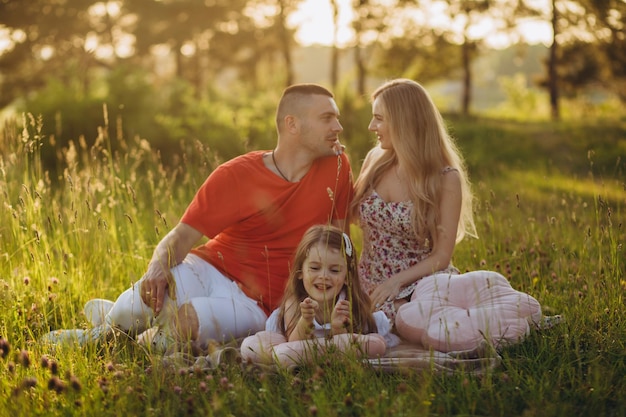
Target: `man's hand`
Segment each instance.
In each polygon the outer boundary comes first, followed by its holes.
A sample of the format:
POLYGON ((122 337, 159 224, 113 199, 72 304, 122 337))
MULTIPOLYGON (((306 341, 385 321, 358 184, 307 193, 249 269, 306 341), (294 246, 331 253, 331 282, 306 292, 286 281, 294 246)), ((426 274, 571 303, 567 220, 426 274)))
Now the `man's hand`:
POLYGON ((190 251, 193 246, 201 237, 203 234, 192 227, 182 223, 178 223, 159 243, 156 247, 146 273, 142 279, 141 290, 141 297, 144 303, 153 309, 155 317, 162 311, 166 293, 171 299, 176 300, 176 294, 175 281, 170 271, 171 268, 181 263, 190 251))
POLYGON ((175 286, 172 275, 168 272, 162 274, 149 276, 148 274, 143 278, 141 286, 141 297, 144 303, 153 309, 155 317, 162 311, 166 294, 170 294, 170 298, 175 299, 175 286))

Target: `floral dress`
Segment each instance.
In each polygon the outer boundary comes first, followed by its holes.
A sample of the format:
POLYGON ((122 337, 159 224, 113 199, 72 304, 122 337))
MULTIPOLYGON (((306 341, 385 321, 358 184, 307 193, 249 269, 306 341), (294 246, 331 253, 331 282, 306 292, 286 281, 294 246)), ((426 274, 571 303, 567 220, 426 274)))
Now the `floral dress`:
MULTIPOLYGON (((365 291, 370 294, 380 284, 395 274, 416 264, 428 257, 432 249, 427 239, 418 239, 412 229, 411 222, 411 213, 413 206, 412 201, 394 202, 386 202, 374 191, 363 200, 359 208, 361 227, 363 231, 363 247, 358 267, 360 279, 365 291)), ((394 299, 379 307, 394 324, 396 311, 395 312, 394 299)), ((418 280, 402 289, 395 299, 401 299, 409 297, 413 292, 418 280)), ((457 269, 451 266, 440 272, 459 273, 457 269)))

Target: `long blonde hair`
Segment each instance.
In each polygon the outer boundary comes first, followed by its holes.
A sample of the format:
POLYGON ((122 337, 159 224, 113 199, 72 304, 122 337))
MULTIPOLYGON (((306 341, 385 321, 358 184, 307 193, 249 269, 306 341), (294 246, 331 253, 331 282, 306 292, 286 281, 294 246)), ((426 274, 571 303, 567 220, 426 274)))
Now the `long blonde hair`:
POLYGON ((426 90, 417 82, 407 79, 396 79, 387 82, 374 91, 371 98, 373 102, 376 98, 382 106, 385 120, 389 128, 392 149, 387 149, 362 172, 355 184, 355 197, 352 204, 352 214, 354 219, 359 219, 359 207, 363 199, 367 197, 376 186, 383 173, 397 164, 401 167, 406 175, 413 207, 411 224, 418 239, 429 239, 431 248, 437 236, 437 226, 439 222, 439 204, 442 186, 442 173, 447 166, 457 170, 461 180, 462 190, 462 205, 456 240, 461 241, 466 234, 476 238, 476 233, 472 209, 473 196, 463 159, 454 141, 448 133, 442 117, 426 90))
POLYGON ((368 296, 362 288, 358 274, 357 263, 357 255, 354 247, 349 237, 338 228, 330 225, 315 225, 308 229, 304 234, 296 251, 293 266, 285 290, 279 313, 279 326, 284 335, 288 335, 292 332, 301 316, 300 308, 296 309, 292 322, 286 324, 284 319, 287 306, 295 300, 299 303, 308 297, 302 278, 304 263, 308 256, 311 248, 320 242, 330 248, 340 250, 346 260, 347 270, 344 287, 346 297, 351 303, 351 323, 352 327, 349 332, 362 334, 373 333, 377 331, 376 323, 371 312, 371 302, 368 296))

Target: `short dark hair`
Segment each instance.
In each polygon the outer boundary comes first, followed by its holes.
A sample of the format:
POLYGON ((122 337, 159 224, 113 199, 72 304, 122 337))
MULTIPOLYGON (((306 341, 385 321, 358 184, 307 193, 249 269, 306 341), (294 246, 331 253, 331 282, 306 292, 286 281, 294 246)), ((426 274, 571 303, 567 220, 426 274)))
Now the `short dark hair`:
POLYGON ((321 95, 334 98, 334 95, 326 88, 320 85, 312 83, 301 83, 289 86, 284 91, 277 107, 276 116, 276 126, 280 131, 280 121, 288 114, 298 114, 299 110, 298 105, 303 97, 315 95, 321 95))
POLYGON ((334 95, 329 90, 322 86, 318 84, 310 83, 301 83, 299 84, 295 84, 288 87, 284 90, 281 99, 290 94, 294 94, 294 93, 306 95, 325 95, 334 99, 334 95))

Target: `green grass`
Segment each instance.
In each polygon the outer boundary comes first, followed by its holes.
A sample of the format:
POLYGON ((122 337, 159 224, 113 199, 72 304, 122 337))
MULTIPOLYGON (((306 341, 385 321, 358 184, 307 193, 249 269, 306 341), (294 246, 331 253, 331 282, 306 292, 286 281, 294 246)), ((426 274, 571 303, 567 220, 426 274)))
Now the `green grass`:
MULTIPOLYGON (((106 136, 90 148, 78 141, 72 149, 57 149, 57 169, 42 168, 41 148, 49 139, 38 136, 39 121, 26 117, 24 130, 5 129, 0 145, 0 416, 146 415, 285 416, 304 415, 353 416, 421 415, 506 416, 613 416, 626 415, 626 328, 624 258, 626 187, 624 183, 625 128, 618 122, 601 125, 502 122, 483 119, 451 119, 450 124, 467 158, 476 195, 476 218, 480 239, 466 239, 456 249, 454 262, 461 270, 490 269, 503 273, 515 288, 537 297, 546 314, 563 314, 567 322, 546 332, 534 332, 523 342, 502 351, 502 365, 480 376, 461 372, 448 375, 426 372, 380 373, 334 354, 296 372, 269 372, 239 364, 226 364, 212 371, 178 372, 163 368, 163 363, 129 340, 51 351, 36 340, 51 329, 88 326, 81 307, 91 298, 113 298, 141 276, 156 243, 175 224, 198 187, 219 160, 200 144, 191 144, 179 158, 169 156, 167 166, 145 140, 123 143, 124 152, 113 151, 106 136)), ((351 157, 356 162, 365 155, 360 150, 351 157)))

